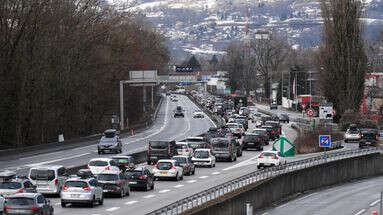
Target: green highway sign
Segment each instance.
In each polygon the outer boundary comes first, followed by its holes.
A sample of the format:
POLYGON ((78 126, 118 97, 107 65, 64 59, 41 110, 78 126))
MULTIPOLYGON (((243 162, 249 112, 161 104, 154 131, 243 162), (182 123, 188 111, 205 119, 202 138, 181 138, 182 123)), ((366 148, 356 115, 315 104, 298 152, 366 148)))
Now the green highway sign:
POLYGON ((286 137, 283 136, 273 142, 273 151, 278 151, 283 155, 281 156, 287 157, 291 157, 295 155, 295 145, 289 141, 286 137))

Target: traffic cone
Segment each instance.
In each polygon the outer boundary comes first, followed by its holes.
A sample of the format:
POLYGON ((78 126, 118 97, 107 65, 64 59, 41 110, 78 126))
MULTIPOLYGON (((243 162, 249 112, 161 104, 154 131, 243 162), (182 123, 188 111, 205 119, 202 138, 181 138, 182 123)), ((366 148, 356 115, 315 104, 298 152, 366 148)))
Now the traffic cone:
POLYGON ((372 211, 372 215, 378 215, 378 212, 376 211, 372 211))

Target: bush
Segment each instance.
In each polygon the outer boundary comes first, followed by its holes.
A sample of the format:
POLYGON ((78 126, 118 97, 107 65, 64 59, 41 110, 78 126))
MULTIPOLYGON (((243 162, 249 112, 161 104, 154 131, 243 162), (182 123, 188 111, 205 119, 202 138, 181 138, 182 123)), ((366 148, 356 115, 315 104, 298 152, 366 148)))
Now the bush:
POLYGON ((339 126, 343 131, 347 129, 351 124, 355 124, 362 128, 377 128, 377 122, 368 118, 365 116, 360 114, 360 113, 349 110, 347 110, 342 116, 342 117, 340 120, 339 126))
POLYGON ((339 132, 330 130, 323 127, 319 127, 319 128, 299 134, 298 138, 294 141, 294 142, 296 149, 296 153, 299 154, 303 154, 319 152, 323 151, 323 148, 320 148, 318 143, 319 135, 331 135, 331 140, 334 141, 338 141, 343 139, 343 134, 339 132))

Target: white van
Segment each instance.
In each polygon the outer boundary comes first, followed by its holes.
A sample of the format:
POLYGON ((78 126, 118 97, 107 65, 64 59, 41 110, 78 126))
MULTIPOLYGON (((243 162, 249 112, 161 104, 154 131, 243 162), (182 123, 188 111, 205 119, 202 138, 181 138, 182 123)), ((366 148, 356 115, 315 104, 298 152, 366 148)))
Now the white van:
POLYGON ((91 159, 88 164, 88 167, 92 173, 93 174, 95 175, 107 173, 110 174, 118 174, 120 171, 118 164, 116 161, 110 158, 93 158, 95 159, 91 159))
POLYGON ((28 177, 32 184, 36 186, 36 191, 43 194, 60 194, 62 186, 65 182, 68 177, 67 171, 66 168, 60 165, 54 165, 50 166, 43 166, 33 167, 29 170, 28 177))

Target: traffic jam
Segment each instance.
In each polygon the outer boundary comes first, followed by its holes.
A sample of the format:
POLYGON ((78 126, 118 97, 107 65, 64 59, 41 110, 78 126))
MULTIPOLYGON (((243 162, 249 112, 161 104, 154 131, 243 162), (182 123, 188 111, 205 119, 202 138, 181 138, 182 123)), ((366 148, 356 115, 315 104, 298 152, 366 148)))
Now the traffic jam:
MULTIPOLYGON (((30 168, 27 175, 21 176, 12 171, 6 171, 0 172, 0 214, 54 214, 54 205, 50 202, 49 197, 54 196, 60 198, 60 204, 62 208, 70 207, 74 205, 93 207, 104 204, 104 198, 112 197, 125 198, 131 195, 134 191, 139 190, 144 192, 154 190, 157 182, 165 181, 180 181, 191 175, 196 175, 196 168, 215 168, 217 162, 236 162, 238 157, 241 157, 244 150, 251 151, 261 151, 256 157, 258 168, 264 168, 286 164, 286 159, 277 151, 264 150, 264 148, 282 135, 282 123, 289 123, 289 116, 285 114, 269 116, 260 114, 254 106, 247 106, 246 97, 224 98, 192 91, 189 95, 201 106, 223 119, 224 125, 219 127, 212 127, 205 133, 199 136, 189 137, 182 141, 150 140, 147 147, 147 159, 145 163, 137 163, 132 155, 122 155, 122 145, 119 131, 115 129, 107 129, 97 144, 98 155, 114 153, 109 157, 97 157, 90 160, 87 164, 87 168, 79 169, 75 175, 69 175, 67 168, 61 165, 43 165, 30 168)), ((172 117, 182 120, 185 116, 184 112, 185 108, 178 104, 177 94, 166 93, 166 97, 172 102, 177 104, 172 117)), ((193 111, 192 117, 196 120, 207 117, 206 113, 199 108, 193 111)))

